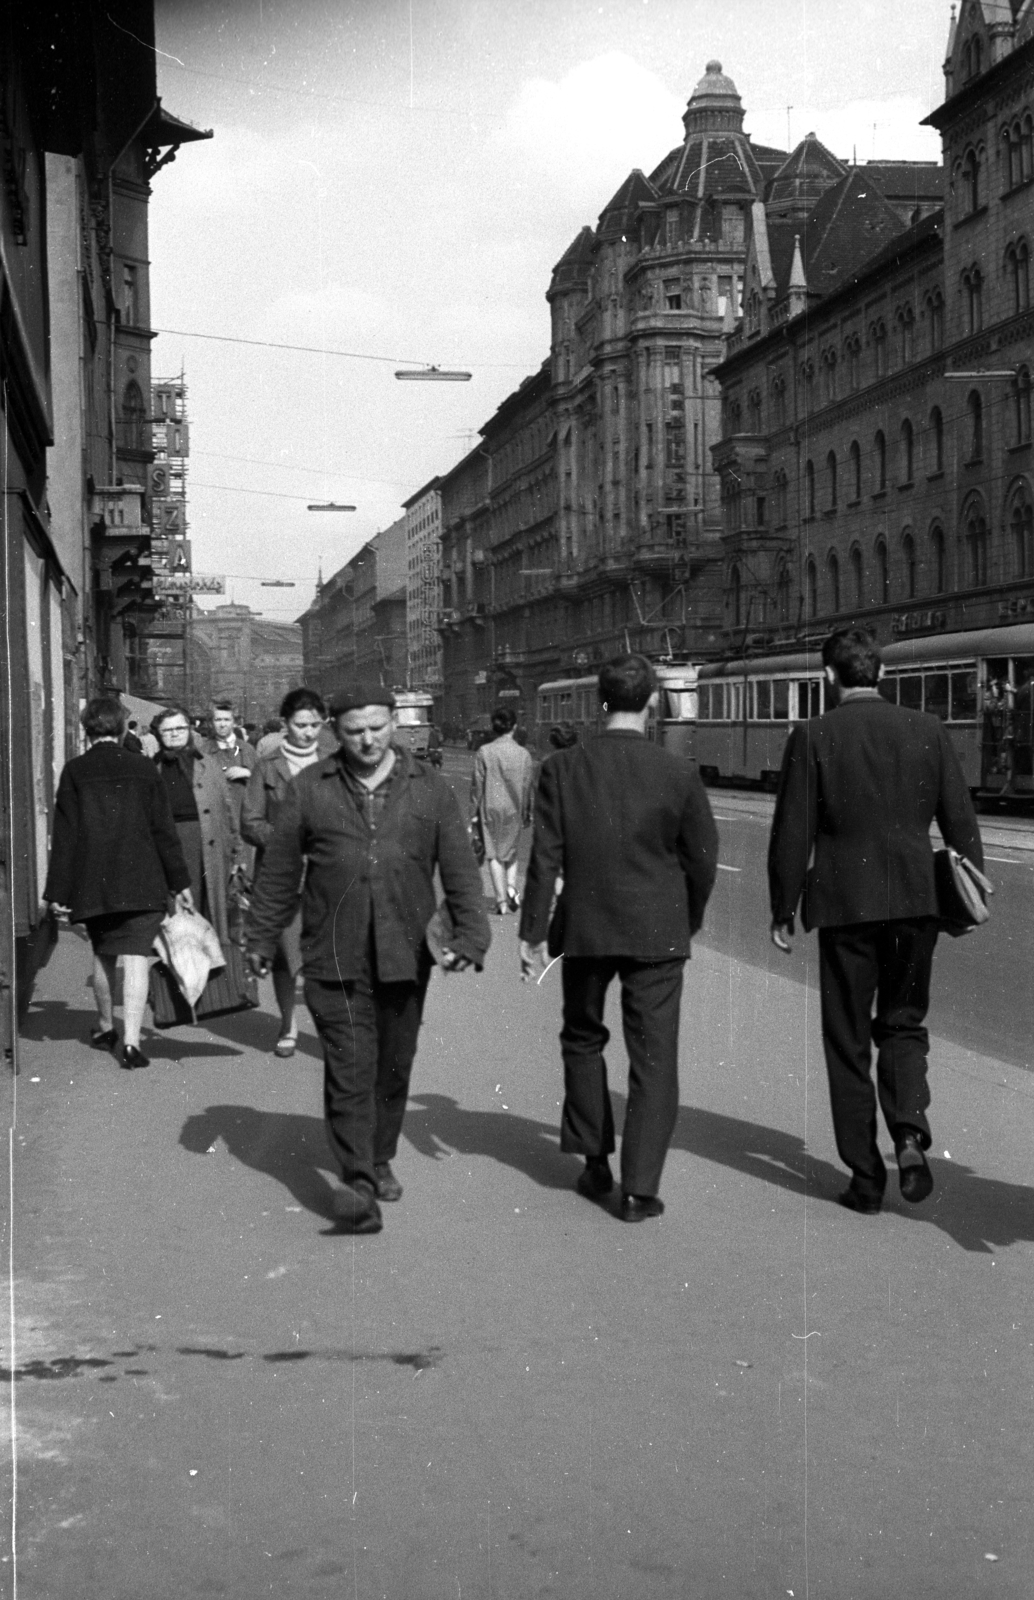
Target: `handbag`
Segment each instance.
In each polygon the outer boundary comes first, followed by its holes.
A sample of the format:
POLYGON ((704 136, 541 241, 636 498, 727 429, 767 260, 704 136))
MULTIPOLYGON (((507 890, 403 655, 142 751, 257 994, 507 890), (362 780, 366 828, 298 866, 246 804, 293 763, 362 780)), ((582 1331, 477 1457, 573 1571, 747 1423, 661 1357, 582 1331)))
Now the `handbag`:
POLYGON ((949 847, 934 851, 934 869, 936 898, 942 931, 953 937, 959 937, 986 923, 990 915, 987 899, 995 890, 985 875, 968 859, 949 847))
POLYGON ((484 864, 486 857, 485 844, 479 815, 475 815, 471 820, 468 827, 468 832, 474 857, 479 867, 484 864))

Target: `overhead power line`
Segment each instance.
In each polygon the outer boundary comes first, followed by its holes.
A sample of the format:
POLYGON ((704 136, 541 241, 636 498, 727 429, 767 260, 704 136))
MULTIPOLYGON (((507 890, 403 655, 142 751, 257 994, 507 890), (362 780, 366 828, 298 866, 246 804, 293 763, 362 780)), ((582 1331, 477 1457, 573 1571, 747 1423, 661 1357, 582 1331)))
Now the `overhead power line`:
MULTIPOLYGON (((408 358, 347 351, 326 347, 311 347, 282 342, 250 339, 237 336, 219 335, 188 330, 159 328, 151 330, 156 333, 216 342, 225 342, 254 347, 269 348, 302 353, 312 353, 348 359, 364 360, 398 366, 410 366, 421 373, 434 370, 433 364, 413 358, 408 358)), ((506 370, 527 370, 527 363, 506 363, 491 362, 478 364, 484 368, 506 370)))

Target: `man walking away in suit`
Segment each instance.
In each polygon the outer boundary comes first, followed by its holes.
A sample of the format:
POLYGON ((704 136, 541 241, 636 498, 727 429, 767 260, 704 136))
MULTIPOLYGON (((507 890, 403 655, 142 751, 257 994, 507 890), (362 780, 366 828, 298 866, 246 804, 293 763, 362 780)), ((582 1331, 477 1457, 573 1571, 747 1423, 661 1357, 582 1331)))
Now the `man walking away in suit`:
POLYGON ((877 1046, 876 1075, 880 1106, 895 1145, 902 1198, 914 1204, 929 1196, 934 1182, 924 1153, 929 1147, 926 1016, 934 948, 939 930, 930 826, 935 817, 945 842, 982 868, 982 847, 974 808, 952 742, 939 718, 889 703, 878 691, 882 658, 869 632, 850 627, 833 632, 821 649, 825 675, 835 710, 794 728, 784 752, 768 856, 773 943, 789 952, 799 900, 804 928, 819 931, 821 1018, 837 1149, 853 1178, 839 1201, 850 1210, 873 1214, 881 1208, 887 1173, 877 1145, 876 1101, 871 1078, 871 1043, 877 1046))
POLYGON ((606 992, 614 975, 620 979, 624 1038, 629 1056, 629 1087, 621 1153, 622 1219, 632 1223, 662 1214, 658 1193, 661 1173, 678 1112, 678 1041, 683 969, 717 874, 717 830, 696 768, 645 739, 649 709, 657 702, 656 675, 644 656, 626 655, 609 662, 599 673, 599 693, 606 726, 600 737, 550 756, 542 765, 536 798, 534 840, 520 928, 521 977, 532 978, 545 959, 551 899, 558 876, 564 884, 553 928, 561 921, 563 1028, 560 1036, 565 1078, 560 1148, 585 1157, 586 1165, 575 1186, 584 1197, 605 1204, 614 1184, 608 1158, 616 1145, 603 1051, 610 1037, 603 1021, 606 992))

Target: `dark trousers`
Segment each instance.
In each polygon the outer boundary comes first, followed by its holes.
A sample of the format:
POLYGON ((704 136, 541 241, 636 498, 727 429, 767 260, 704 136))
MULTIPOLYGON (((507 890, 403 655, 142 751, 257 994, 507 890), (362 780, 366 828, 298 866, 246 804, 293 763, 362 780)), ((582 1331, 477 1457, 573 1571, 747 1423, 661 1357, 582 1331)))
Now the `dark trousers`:
POLYGON ((347 1185, 359 1180, 374 1185, 374 1166, 394 1159, 402 1126, 431 964, 425 952, 415 982, 382 983, 376 979, 371 949, 363 974, 354 981, 327 983, 306 979, 305 999, 319 1034, 324 1053, 324 1110, 329 1142, 347 1185))
POLYGON ((910 1130, 916 1132, 924 1149, 931 1144, 926 1111, 930 1101, 927 1079, 928 1034, 924 1021, 928 1007, 932 961, 938 933, 938 919, 927 917, 819 929, 821 1016, 835 1136, 840 1157, 855 1175, 858 1190, 873 1194, 882 1193, 887 1175, 876 1140, 876 1099, 871 1076, 871 1044, 877 1046, 876 1079, 880 1106, 892 1138, 910 1130))
POLYGON ((565 1096, 561 1125, 561 1150, 592 1158, 611 1154, 615 1147, 614 1126, 603 1053, 610 1036, 603 1020, 606 991, 615 974, 620 978, 623 1032, 629 1059, 629 1086, 621 1155, 621 1183, 625 1193, 655 1197, 678 1112, 678 1032, 684 961, 645 963, 625 958, 563 958, 563 1026, 560 1037, 565 1077, 565 1096))

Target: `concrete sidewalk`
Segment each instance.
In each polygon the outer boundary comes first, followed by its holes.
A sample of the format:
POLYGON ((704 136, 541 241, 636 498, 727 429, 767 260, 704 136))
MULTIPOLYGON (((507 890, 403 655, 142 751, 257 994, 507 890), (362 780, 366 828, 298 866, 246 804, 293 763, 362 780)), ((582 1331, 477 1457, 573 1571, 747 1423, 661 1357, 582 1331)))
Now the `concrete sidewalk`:
MULTIPOLYGON (((832 1147, 815 1001, 807 986, 701 948, 687 971, 680 1118, 662 1189, 668 1208, 661 1221, 629 1229, 572 1193, 578 1163, 557 1150, 559 968, 536 987, 518 985, 515 920, 504 920, 483 975, 433 979, 398 1172, 407 1192, 376 1239, 329 1237, 331 1177, 320 1117, 320 1065, 311 1033, 287 1064, 268 1054, 277 1028, 269 1011, 158 1039, 149 1071, 129 1074, 81 1044, 91 1019, 86 946, 67 934, 40 983, 23 1044, 13 1145, 19 1600, 181 1600, 182 1595, 359 1597, 632 1600, 803 1595, 841 1600, 1030 1595, 1034 1545, 1030 1515, 1034 1088, 1027 1074, 938 1041, 934 1050, 935 1197, 859 1219, 831 1203, 845 1180, 832 1147)), ((612 1045, 614 1089, 623 1088, 624 1050, 612 1045)), ((0 1593, 11 1593, 11 1559, 0 1567, 0 1593)))

